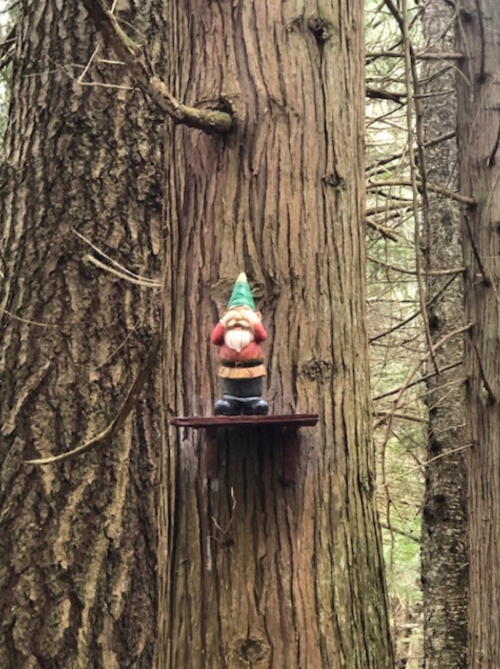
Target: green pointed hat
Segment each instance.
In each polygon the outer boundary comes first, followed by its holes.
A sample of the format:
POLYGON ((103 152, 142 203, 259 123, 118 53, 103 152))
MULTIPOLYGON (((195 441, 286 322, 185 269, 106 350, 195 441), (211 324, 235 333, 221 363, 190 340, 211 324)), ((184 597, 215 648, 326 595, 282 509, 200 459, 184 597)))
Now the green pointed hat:
POLYGON ((228 310, 235 307, 245 306, 250 308, 255 311, 255 304, 247 278, 246 273, 240 273, 235 283, 228 305, 228 310))

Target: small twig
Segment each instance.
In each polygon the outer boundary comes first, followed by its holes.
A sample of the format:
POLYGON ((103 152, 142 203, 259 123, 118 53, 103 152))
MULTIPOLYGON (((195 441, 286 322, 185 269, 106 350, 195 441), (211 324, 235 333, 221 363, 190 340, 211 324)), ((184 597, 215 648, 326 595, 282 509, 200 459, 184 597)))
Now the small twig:
POLYGON ((147 357, 130 389, 128 394, 123 404, 118 413, 108 426, 100 433, 87 442, 71 450, 61 454, 47 458, 27 460, 24 464, 39 465, 47 465, 66 460, 85 451, 109 438, 113 437, 125 422, 133 407, 136 399, 150 375, 160 344, 160 337, 158 336, 149 352, 147 357))
MULTIPOLYGON (((367 167, 367 172, 372 172, 389 163, 402 158, 407 153, 406 149, 375 161, 367 167)), ((455 131, 451 131, 426 142, 425 141, 424 148, 430 148, 440 143, 454 138, 456 134, 455 131)))
MULTIPOLYGON (((420 309, 387 330, 369 339, 369 343, 371 344, 378 340, 387 336, 412 321, 420 315, 420 309)), ((454 280, 463 270, 460 270, 448 279, 445 283, 426 303, 427 309, 441 296, 454 280)))
POLYGON ((224 534, 227 534, 228 530, 229 530, 234 518, 234 513, 236 506, 236 499, 234 493, 234 489, 235 488, 231 487, 230 491, 232 506, 231 504, 230 517, 228 523, 225 528, 222 528, 216 520, 214 516, 211 516, 211 519, 217 529, 224 534))
POLYGON ((488 285, 492 285, 492 281, 482 261, 470 224, 469 218, 466 214, 464 217, 467 231, 473 252, 474 256, 479 267, 480 272, 482 276, 482 280, 483 284, 488 285))
POLYGON ((399 403, 404 393, 408 388, 415 375, 426 360, 440 348, 451 338, 468 330, 472 327, 473 323, 469 321, 469 323, 448 333, 439 339, 433 346, 431 351, 428 350, 425 354, 421 356, 416 365, 409 372, 405 381, 399 390, 396 397, 393 402, 393 406, 386 420, 387 428, 386 434, 383 447, 386 445, 390 437, 394 415, 398 408, 399 403))
MULTIPOLYGON (((148 283, 154 287, 158 287, 162 285, 155 281, 134 273, 119 263, 108 255, 87 238, 72 227, 72 232, 89 246, 101 256, 103 257, 115 266, 120 272, 125 274, 132 279, 136 279, 142 282, 148 283)), ((104 269, 111 271, 107 266, 103 264, 104 269)), ((94 258, 91 256, 86 256, 88 258, 94 258)), ((96 262, 96 259, 92 260, 96 262)))
POLYGON ((500 143, 500 123, 497 130, 497 135, 491 152, 487 162, 488 167, 492 167, 495 163, 495 159, 500 143))
POLYGON ((34 325, 40 327, 51 328, 56 326, 53 325, 39 322, 28 319, 23 318, 14 314, 5 308, 0 311, 6 314, 11 318, 17 321, 31 325, 34 325))
POLYGON ((381 522, 380 524, 383 529, 387 529, 387 530, 395 532, 395 533, 405 537, 417 543, 420 543, 420 538, 415 536, 410 533, 395 527, 391 525, 390 527, 387 523, 385 523, 381 522))
MULTIPOLYGON (((445 60, 460 61, 464 58, 463 54, 455 52, 443 53, 438 52, 434 53, 428 52, 430 53, 423 53, 415 54, 415 57, 419 60, 445 60)), ((390 51, 372 51, 366 53, 366 58, 399 58, 403 59, 406 55, 402 52, 390 51)))
POLYGON ((391 484, 406 477, 411 474, 423 468, 436 461, 454 453, 462 451, 472 447, 474 443, 470 443, 453 449, 449 450, 421 463, 422 464, 412 468, 395 477, 375 488, 375 493, 382 489, 387 487, 391 484))
MULTIPOLYGON (((440 186, 427 182, 427 186, 428 190, 444 196, 466 205, 474 206, 476 203, 475 199, 456 192, 450 191, 440 186)), ((368 190, 371 190, 390 187, 411 187, 411 180, 400 179, 402 180, 390 180, 378 182, 369 181, 367 185, 368 190)), ((422 184, 421 180, 417 180, 417 186, 420 188, 422 184)))
POLYGON ((479 80, 480 84, 484 82, 486 77, 485 74, 486 48, 485 31, 483 19, 483 10, 480 6, 479 0, 475 0, 476 7, 477 13, 477 20, 479 25, 479 29, 481 49, 479 80))
POLYGON ((398 237, 393 231, 386 227, 376 223, 368 219, 366 220, 367 226, 377 231, 384 237, 392 241, 396 242, 398 241, 398 237))
POLYGON ((89 69, 94 59, 98 52, 100 47, 98 46, 97 46, 91 56, 89 60, 83 70, 81 74, 76 81, 81 84, 84 83, 83 80, 89 69))
POLYGON ((418 208, 418 190, 417 167, 413 135, 413 110, 415 113, 417 150, 419 159, 418 167, 423 198, 423 207, 424 221, 427 221, 429 208, 425 162, 425 154, 423 148, 423 139, 422 120, 417 101, 415 99, 414 94, 419 93, 419 84, 410 37, 407 16, 407 0, 402 0, 402 30, 405 59, 405 78, 408 95, 408 100, 406 109, 408 141, 408 148, 410 167, 411 185, 413 197, 412 209, 413 213, 415 258, 418 295, 423 326, 428 349, 436 372, 440 373, 438 362, 433 350, 433 344, 425 301, 425 287, 423 277, 420 244, 420 224, 418 208))
MULTIPOLYGON (((436 372, 431 372, 411 382, 407 387, 408 389, 426 381, 431 378, 437 376, 436 372)), ((377 401, 398 393, 401 389, 401 385, 399 387, 381 394, 372 398, 372 401, 377 401)), ((444 373, 450 370, 458 367, 463 365, 463 361, 459 360, 446 366, 441 369, 441 373, 444 373)), ((464 378, 462 384, 466 379, 464 378)))
POLYGON ((488 395, 488 401, 493 404, 497 401, 497 397, 490 384, 485 371, 481 356, 478 349, 477 345, 472 336, 472 333, 469 333, 469 339, 471 343, 477 358, 479 367, 480 375, 488 395))
MULTIPOLYGON (((392 270, 402 273, 406 274, 415 275, 417 270, 405 268, 388 263, 377 258, 372 256, 368 255, 368 260, 375 263, 392 270)), ((437 276, 454 275, 458 273, 462 273, 465 271, 465 267, 459 267, 446 270, 433 270, 424 272, 425 275, 430 276, 437 276)))
MULTIPOLYGON (((395 418, 398 418, 412 422, 416 422, 424 424, 428 423, 427 419, 412 415, 396 412, 391 415, 395 418)), ((380 418, 375 425, 373 429, 377 429, 381 426, 384 425, 390 416, 390 413, 386 411, 375 411, 374 415, 380 418)))
POLYGON ((121 272, 103 263, 93 256, 88 253, 83 259, 93 264, 101 269, 133 284, 149 288, 161 288, 161 283, 157 282, 147 279, 137 279, 133 278, 127 274, 121 272))
POLYGON ((78 81, 79 85, 83 87, 92 87, 109 89, 125 91, 133 91, 134 89, 133 87, 129 86, 99 82, 92 81, 88 82, 78 81))
POLYGON ((371 207, 366 210, 366 216, 373 216, 379 214, 387 214, 395 211, 400 212, 402 208, 401 205, 396 204, 392 205, 386 204, 387 205, 371 207))

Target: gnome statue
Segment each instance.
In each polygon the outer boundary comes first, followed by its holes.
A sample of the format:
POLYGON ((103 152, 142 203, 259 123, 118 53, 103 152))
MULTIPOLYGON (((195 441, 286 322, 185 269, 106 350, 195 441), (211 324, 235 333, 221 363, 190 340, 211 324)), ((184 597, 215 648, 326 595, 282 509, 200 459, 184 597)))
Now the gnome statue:
POLYGON ((260 343, 268 337, 262 324, 260 312, 255 312, 255 305, 249 284, 245 273, 241 273, 236 280, 228 305, 227 311, 216 326, 211 337, 211 342, 220 348, 220 357, 221 365, 218 374, 223 380, 223 396, 214 405, 214 415, 264 415, 268 413, 268 403, 262 399, 263 378, 266 374, 260 343))

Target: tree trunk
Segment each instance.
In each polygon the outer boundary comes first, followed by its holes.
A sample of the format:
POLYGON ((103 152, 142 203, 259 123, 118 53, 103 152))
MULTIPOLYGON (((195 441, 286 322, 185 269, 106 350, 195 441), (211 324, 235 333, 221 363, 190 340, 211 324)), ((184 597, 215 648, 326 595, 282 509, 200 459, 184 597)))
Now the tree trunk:
MULTIPOLYGON (((158 123, 137 92, 82 85, 77 81, 97 44, 81 4, 28 0, 20 4, 10 115, 1 174, 0 389, 1 444, 0 449, 0 666, 6 669, 46 669, 151 667, 156 633, 156 477, 154 468, 159 446, 158 395, 150 391, 116 438, 76 459, 42 468, 22 464, 29 457, 44 457, 68 450, 98 434, 114 418, 151 344, 155 329, 158 295, 123 281, 85 261, 87 252, 106 260, 74 234, 74 230, 133 271, 153 278, 159 274, 160 230, 162 199, 162 163, 158 123)), ((139 9, 131 4, 120 15, 151 39, 163 19, 154 1, 139 9)), ((84 79, 126 85, 117 67, 100 62, 106 55, 102 46, 84 79)), ((161 44, 151 41, 153 63, 162 59, 161 44)))
POLYGON ((460 187, 463 193, 474 197, 477 204, 464 213, 463 243, 466 268, 465 281, 465 301, 466 319, 474 324, 466 339, 465 356, 469 380, 467 386, 467 421, 468 437, 473 446, 468 452, 470 565, 469 630, 469 668, 474 669, 500 667, 500 551, 500 414, 499 410, 500 346, 498 327, 500 316, 498 293, 500 274, 500 192, 498 185, 500 178, 499 148, 500 98, 499 64, 500 60, 500 16, 497 0, 462 0, 457 31, 458 50, 465 55, 457 78, 460 187))
MULTIPOLYGON (((455 450, 466 445, 464 418, 464 368, 460 366, 428 380, 427 404, 429 413, 426 483, 422 533, 422 579, 424 603, 424 652, 426 669, 467 669, 467 603, 468 573, 466 501, 466 477, 464 452, 455 450)), ((460 236, 460 206, 448 199, 430 194, 430 207, 425 234, 427 270, 434 271, 460 267, 462 263, 460 236)), ((423 111, 427 142, 455 130, 456 96, 451 92, 454 87, 454 68, 444 71, 442 61, 428 61, 422 67, 423 93, 430 96, 424 100, 423 111)), ((434 342, 463 323, 463 280, 459 276, 429 308, 428 317, 434 342)), ((430 51, 452 52, 454 48, 453 11, 441 0, 433 0, 426 5, 423 15, 423 31, 430 51)), ((458 180, 456 142, 453 138, 426 149, 428 181, 456 190, 458 180)), ((441 370, 463 358, 463 341, 456 336, 436 353, 441 370)), ((439 294, 450 277, 428 274, 426 280, 428 297, 439 294)))
POLYGON ((393 666, 375 500, 365 313, 364 181, 363 160, 363 2, 286 3, 263 0, 236 3, 169 0, 166 4, 169 79, 173 93, 188 104, 214 104, 222 97, 234 110, 237 125, 228 139, 177 126, 167 140, 166 274, 165 287, 164 407, 168 415, 209 415, 217 390, 215 351, 210 348, 209 333, 227 302, 236 274, 246 269, 260 303, 269 337, 267 348, 267 396, 272 413, 319 412, 319 426, 301 430, 299 476, 295 489, 280 483, 281 459, 278 434, 268 429, 220 430, 218 476, 208 484, 202 470, 203 435, 166 426, 160 531, 160 638, 156 667, 162 668, 385 669, 393 666))

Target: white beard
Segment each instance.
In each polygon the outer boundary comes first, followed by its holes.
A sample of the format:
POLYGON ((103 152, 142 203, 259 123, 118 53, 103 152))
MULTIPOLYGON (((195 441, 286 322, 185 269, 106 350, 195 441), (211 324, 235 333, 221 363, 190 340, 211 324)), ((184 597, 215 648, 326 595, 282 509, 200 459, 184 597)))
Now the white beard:
POLYGON ((230 348, 238 352, 240 352, 254 340, 254 337, 251 331, 246 329, 230 329, 225 332, 224 339, 226 345, 230 348))

